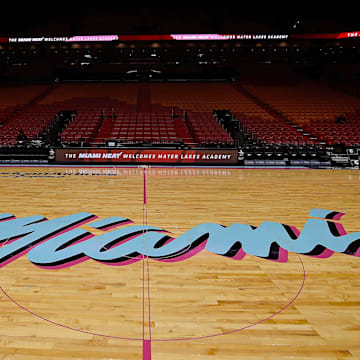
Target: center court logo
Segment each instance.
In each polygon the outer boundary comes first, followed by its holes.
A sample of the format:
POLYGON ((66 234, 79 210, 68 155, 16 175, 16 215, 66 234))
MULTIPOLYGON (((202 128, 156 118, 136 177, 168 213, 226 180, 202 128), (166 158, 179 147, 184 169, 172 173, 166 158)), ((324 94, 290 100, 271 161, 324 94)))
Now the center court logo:
POLYGON ((312 218, 308 219, 301 232, 293 226, 267 221, 256 227, 247 224, 235 223, 227 227, 214 223, 203 223, 193 228, 176 238, 172 237, 170 232, 159 227, 139 225, 133 225, 131 220, 116 216, 97 221, 95 215, 85 212, 74 214, 51 220, 47 220, 44 216, 36 215, 17 219, 11 214, 0 214, 0 267, 3 267, 25 254, 32 263, 42 268, 55 269, 67 267, 91 259, 109 265, 127 265, 147 257, 161 262, 175 262, 185 260, 204 250, 236 260, 242 260, 246 254, 279 262, 287 262, 289 251, 319 258, 326 258, 337 252, 360 257, 360 232, 347 234, 344 228, 338 221, 345 214, 322 209, 313 209, 308 213, 312 218), (99 230, 104 230, 103 234, 97 236, 79 227, 84 224, 99 230), (122 227, 111 231, 107 231, 115 227, 122 227))

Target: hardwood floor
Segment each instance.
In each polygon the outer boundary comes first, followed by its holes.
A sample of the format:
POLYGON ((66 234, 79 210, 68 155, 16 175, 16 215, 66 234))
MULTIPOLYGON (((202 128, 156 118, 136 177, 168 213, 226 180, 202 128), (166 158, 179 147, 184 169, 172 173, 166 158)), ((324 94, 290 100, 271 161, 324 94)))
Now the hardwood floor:
MULTIPOLYGON (((323 259, 289 253, 288 263, 280 263, 248 255, 241 260, 233 260, 204 250, 187 260, 169 263, 149 259, 122 266, 112 266, 90 260, 62 269, 42 269, 31 263, 25 255, 0 269, 0 360, 71 359, 143 359, 142 337, 149 338, 148 289, 150 296, 150 314, 153 360, 213 359, 235 360, 242 359, 360 359, 360 261, 358 257, 335 253, 331 257, 323 259), (146 277, 149 264, 149 283, 146 277)), ((294 170, 171 168, 146 168, 146 206, 144 206, 144 168, 13 168, 1 167, 0 172, 0 213, 12 213, 18 218, 33 215, 42 215, 50 219, 86 211, 103 219, 113 216, 125 217, 140 225, 146 224, 163 228, 177 237, 199 224, 211 222, 227 226, 237 222, 259 227, 264 220, 295 226, 301 231, 313 207, 347 213, 340 221, 348 233, 360 231, 360 175, 358 171, 344 170, 294 170)), ((80 226, 97 236, 104 233, 87 225, 80 226)))

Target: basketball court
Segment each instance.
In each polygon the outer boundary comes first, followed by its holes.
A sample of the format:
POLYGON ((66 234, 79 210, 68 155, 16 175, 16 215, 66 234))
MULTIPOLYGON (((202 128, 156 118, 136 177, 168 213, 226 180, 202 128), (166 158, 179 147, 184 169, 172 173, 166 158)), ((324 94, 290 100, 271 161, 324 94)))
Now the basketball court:
MULTIPOLYGON (((84 257, 81 261, 54 266, 39 266, 30 261, 44 242, 2 263, 0 270, 0 360, 77 359, 150 359, 157 360, 210 359, 232 360, 245 359, 360 359, 360 278, 359 245, 354 240, 352 250, 355 256, 329 251, 317 256, 305 255, 289 250, 286 257, 279 261, 245 253, 233 257, 220 255, 205 248, 208 232, 202 238, 190 230, 202 224, 219 224, 224 229, 236 223, 259 227, 264 221, 286 225, 301 232, 313 208, 347 214, 342 217, 328 217, 328 222, 341 223, 348 234, 360 232, 360 173, 352 170, 268 169, 177 167, 0 167, 0 214, 4 214, 0 229, 14 215, 17 219, 38 215, 50 220, 81 213, 89 213, 76 226, 92 235, 91 241, 99 242, 101 257, 122 245, 107 248, 101 235, 136 225, 137 233, 126 241, 136 241, 144 247, 115 261, 102 261, 84 257), (180 237, 187 245, 177 254, 162 254, 157 258, 148 256, 151 236, 154 232, 166 237, 154 246, 158 250, 180 237), (162 229, 151 232, 150 227, 162 229)), ((19 241, 1 234, 0 252, 19 241)), ((289 240, 272 233, 283 244, 289 240)))

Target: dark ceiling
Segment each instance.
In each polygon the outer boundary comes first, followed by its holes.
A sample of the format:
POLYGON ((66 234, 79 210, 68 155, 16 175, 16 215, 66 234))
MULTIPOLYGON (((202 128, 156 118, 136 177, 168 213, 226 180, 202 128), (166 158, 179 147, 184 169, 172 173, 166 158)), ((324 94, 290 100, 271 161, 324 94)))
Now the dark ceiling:
POLYGON ((357 11, 350 11, 351 6, 341 7, 327 5, 323 7, 318 5, 302 3, 290 2, 285 5, 274 2, 267 3, 254 1, 245 3, 238 1, 235 5, 230 3, 225 5, 219 2, 197 3, 187 1, 177 2, 170 2, 166 5, 154 4, 150 2, 118 2, 95 7, 90 4, 67 0, 60 2, 49 2, 43 5, 32 2, 19 3, 15 2, 9 2, 1 7, 0 36, 33 35, 133 34, 192 33, 231 33, 254 32, 336 32, 357 30, 358 19, 357 11))

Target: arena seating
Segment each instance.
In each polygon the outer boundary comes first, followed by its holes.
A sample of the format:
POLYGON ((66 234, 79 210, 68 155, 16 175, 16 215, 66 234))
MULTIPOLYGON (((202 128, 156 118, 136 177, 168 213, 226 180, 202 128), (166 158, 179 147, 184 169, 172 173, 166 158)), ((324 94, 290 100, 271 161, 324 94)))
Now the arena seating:
POLYGON ((346 119, 346 123, 339 123, 334 119, 312 121, 304 125, 304 130, 308 131, 315 135, 318 139, 330 145, 333 145, 337 143, 342 143, 346 146, 354 146, 360 144, 360 110, 352 113, 345 113, 344 118, 346 119))
POLYGON ((234 139, 221 127, 217 121, 212 115, 207 112, 188 112, 187 117, 188 123, 192 133, 198 144, 230 144, 234 143, 234 139))
POLYGON ((172 120, 172 108, 162 106, 158 104, 150 104, 150 90, 142 84, 128 83, 118 83, 116 84, 62 84, 41 102, 45 103, 62 102, 67 108, 77 110, 77 115, 72 122, 61 134, 61 140, 67 143, 76 142, 83 138, 88 144, 97 145, 104 145, 106 140, 118 139, 128 143, 147 141, 151 142, 166 143, 181 141, 190 142, 194 141, 191 136, 184 127, 183 121, 180 117, 172 120), (81 93, 82 104, 79 99, 74 101, 81 93), (104 98, 96 98, 100 93, 104 98), (105 97, 109 100, 104 101, 105 97))
POLYGON ((76 110, 76 117, 61 134, 61 140, 66 143, 76 143, 82 138, 89 141, 93 138, 102 120, 101 116, 103 109, 112 106, 113 101, 105 98, 75 98, 67 101, 56 102, 51 104, 42 103, 40 104, 34 104, 19 112, 9 121, 2 126, 0 134, 0 143, 4 146, 13 145, 17 143, 16 139, 21 128, 29 140, 37 139, 39 135, 48 128, 56 116, 61 110, 76 110))
POLYGON ((2 108, 0 108, 0 124, 2 124, 9 120, 17 111, 21 109, 21 106, 19 105, 15 105, 17 106, 10 106, 2 108))
POLYGON ((232 112, 241 112, 248 116, 258 116, 265 120, 273 120, 272 116, 246 96, 238 92, 231 83, 173 83, 159 84, 153 83, 151 87, 152 102, 167 106, 174 106, 187 111, 187 118, 188 126, 195 138, 200 144, 207 143, 224 143, 228 144, 234 141, 215 120, 212 114, 214 109, 226 109, 232 112))
POLYGON ((346 93, 355 97, 360 98, 360 86, 359 67, 357 63, 351 64, 328 64, 326 68, 322 72, 320 80, 326 86, 342 92, 346 93))
POLYGON ((31 102, 49 89, 48 85, 16 85, 12 86, 0 86, 0 122, 1 126, 0 131, 0 146, 6 146, 16 144, 16 138, 19 133, 20 129, 23 129, 26 135, 30 137, 34 137, 40 129, 48 123, 47 119, 50 114, 46 115, 46 108, 27 107, 31 102))
POLYGON ((97 97, 109 98, 130 104, 137 104, 137 93, 138 89, 136 83, 105 83, 107 84, 99 83, 62 83, 50 94, 46 98, 42 99, 41 103, 46 104, 51 104, 57 102, 69 101, 75 98, 81 98, 85 99, 90 98, 99 98, 97 97))
POLYGON ((18 107, 22 105, 26 104, 39 95, 48 89, 49 85, 21 85, 23 86, 17 85, 19 86, 0 86, 0 110, 9 107, 16 106, 18 107))
POLYGON ((134 110, 135 106, 130 104, 122 103, 116 100, 104 97, 95 97, 91 98, 74 98, 70 100, 62 102, 62 109, 74 110, 76 111, 76 115, 61 134, 61 140, 65 143, 76 143, 83 139, 83 141, 89 145, 97 134, 102 123, 104 115, 110 113, 119 106, 125 111, 130 109, 134 110))
POLYGON ((246 91, 242 92, 231 83, 152 83, 142 87, 135 83, 99 84, 60 84, 45 96, 32 103, 30 102, 38 95, 46 92, 47 86, 24 87, 31 92, 23 96, 17 105, 12 97, 21 92, 17 87, 11 88, 10 92, 2 98, 0 110, 0 144, 5 146, 14 144, 21 128, 30 139, 36 139, 51 123, 60 110, 74 110, 77 114, 61 133, 61 139, 65 144, 77 143, 81 140, 94 146, 105 145, 106 140, 118 139, 128 143, 150 142, 155 143, 166 143, 183 142, 189 144, 232 144, 234 140, 213 116, 213 109, 229 109, 242 127, 256 142, 279 145, 312 145, 324 142, 330 144, 341 142, 349 146, 360 144, 360 112, 360 99, 326 87, 318 83, 310 81, 291 81, 290 75, 288 81, 277 84, 273 77, 270 82, 242 83, 241 87, 246 91), (338 124, 335 119, 345 113, 347 124, 338 124))
POLYGON ((269 86, 249 85, 247 84, 243 85, 248 91, 256 96, 276 110, 286 118, 300 126, 313 120, 329 120, 346 112, 356 111, 360 106, 360 99, 353 98, 344 94, 323 87, 314 82, 308 82, 294 86, 269 86))
MULTIPOLYGON (((351 96, 328 88, 312 81, 305 81, 294 85, 273 85, 275 84, 262 85, 242 84, 245 89, 275 110, 282 117, 302 128, 308 133, 315 136, 321 135, 318 130, 324 124, 335 124, 336 118, 342 115, 355 113, 360 107, 360 99, 351 96)), ((359 123, 351 122, 355 128, 345 126, 341 129, 345 130, 336 134, 336 142, 345 142, 352 131, 358 131, 359 123)), ((334 140, 325 136, 320 136, 320 138, 330 144, 334 140)))
POLYGON ((3 146, 15 145, 17 141, 16 139, 20 131, 22 129, 29 140, 33 139, 37 139, 38 135, 45 130, 47 126, 49 126, 54 119, 57 113, 61 109, 56 104, 52 105, 45 105, 33 104, 25 110, 18 113, 8 121, 2 125, 0 135, 0 143, 3 146))
POLYGON ((241 113, 234 113, 234 116, 239 120, 241 125, 243 126, 247 133, 249 133, 254 140, 267 144, 286 145, 312 145, 317 143, 314 139, 293 127, 289 124, 279 119, 275 119, 271 121, 255 116, 247 116, 241 113))
POLYGON ((360 98, 360 81, 359 80, 355 81, 345 81, 340 83, 338 82, 335 84, 337 85, 331 84, 333 87, 343 91, 343 92, 347 93, 352 96, 360 98))
POLYGON ((211 113, 215 109, 227 109, 233 112, 242 112, 249 115, 259 115, 265 119, 270 118, 269 114, 248 98, 237 91, 231 83, 153 83, 151 86, 151 91, 152 103, 170 107, 175 106, 179 108, 194 112, 207 112, 211 113))
POLYGON ((172 116, 171 111, 167 111, 147 113, 127 112, 118 107, 114 109, 114 113, 107 113, 105 118, 97 134, 93 140, 92 143, 96 145, 104 144, 106 140, 117 139, 125 143, 145 142, 162 143, 171 143, 181 140, 177 137, 172 116))

